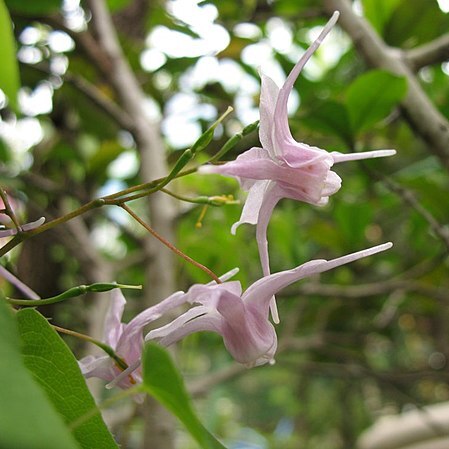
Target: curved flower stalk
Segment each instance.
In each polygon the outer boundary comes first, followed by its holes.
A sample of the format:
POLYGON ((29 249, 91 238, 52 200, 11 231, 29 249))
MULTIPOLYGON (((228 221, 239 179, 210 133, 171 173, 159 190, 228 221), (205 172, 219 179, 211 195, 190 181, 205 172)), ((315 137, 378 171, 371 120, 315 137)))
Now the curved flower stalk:
MULTIPOLYGON (((235 234, 237 227, 243 223, 256 224, 256 237, 264 276, 270 274, 267 238, 266 234, 269 220, 276 204, 284 197, 320 206, 327 203, 330 197, 341 188, 341 178, 330 169, 335 163, 394 155, 396 150, 383 150, 349 154, 334 152, 330 153, 322 149, 295 141, 288 126, 287 101, 293 85, 306 63, 338 20, 339 13, 335 12, 318 37, 300 59, 290 73, 281 89, 268 76, 261 74, 262 84, 261 88, 259 137, 263 148, 254 147, 238 156, 236 160, 220 165, 210 165, 201 167, 199 171, 203 173, 216 173, 236 177, 243 189, 249 192, 239 221, 232 226, 231 232, 235 234)), ((272 304, 272 315, 275 322, 279 322, 274 300, 272 304)))
MULTIPOLYGON (((109 381, 116 377, 111 384, 126 388, 142 379, 139 366, 143 342, 142 331, 144 326, 158 318, 163 314, 183 304, 189 304, 194 306, 168 324, 149 332, 144 341, 155 340, 164 346, 168 346, 195 332, 210 331, 220 334, 228 351, 236 361, 249 367, 273 363, 277 347, 277 336, 273 325, 269 319, 270 302, 273 295, 290 284, 312 275, 320 273, 391 248, 392 243, 386 243, 332 260, 312 260, 293 269, 266 276, 260 279, 243 292, 239 281, 193 285, 186 293, 178 292, 158 304, 144 311, 127 324, 120 323, 125 302, 119 291, 115 292, 106 321, 105 341, 114 348, 119 356, 123 358, 129 368, 122 372, 109 357, 88 357, 80 361, 81 370, 86 377, 96 376, 109 381)), ((227 280, 235 272, 230 272, 222 278, 227 280)))

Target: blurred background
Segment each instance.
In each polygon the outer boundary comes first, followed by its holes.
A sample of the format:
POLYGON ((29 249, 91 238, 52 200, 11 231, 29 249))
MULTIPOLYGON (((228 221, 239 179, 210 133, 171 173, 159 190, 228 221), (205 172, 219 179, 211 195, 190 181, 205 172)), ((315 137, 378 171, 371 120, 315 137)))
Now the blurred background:
MULTIPOLYGON (((99 196, 163 176, 176 159, 231 105, 235 110, 217 129, 213 140, 196 162, 203 162, 216 153, 225 141, 259 118, 260 69, 281 85, 297 60, 317 36, 333 10, 343 8, 341 20, 309 62, 294 87, 289 104, 291 131, 296 140, 331 151, 350 152, 395 147, 396 157, 337 165, 334 170, 343 178, 342 189, 322 208, 284 199, 275 210, 268 231, 273 272, 288 269, 314 258, 332 258, 388 241, 395 243, 392 250, 291 286, 278 295, 281 323, 277 327, 280 345, 275 364, 248 370, 234 363, 216 334, 196 334, 179 344, 174 354, 205 425, 232 449, 355 449, 360 435, 381 417, 412 411, 426 417, 423 407, 448 401, 448 292, 449 140, 444 129, 449 119, 449 1, 439 0, 359 0, 352 3, 341 0, 205 1, 189 0, 108 0, 108 11, 97 7, 102 1, 6 0, 14 25, 21 84, 15 109, 0 90, 0 180, 22 221, 56 218, 99 196), (141 111, 134 108, 130 93, 139 96, 141 111), (123 52, 113 52, 118 41, 123 52)), ((101 208, 32 238, 3 258, 2 263, 45 298, 78 284, 102 281, 143 284, 143 292, 127 291, 127 318, 176 290, 209 280, 204 272, 174 256, 117 206, 101 208)), ((159 194, 129 203, 131 208, 180 249, 218 274, 240 266, 238 278, 245 288, 261 276, 253 226, 244 225, 231 237, 230 227, 240 216, 242 204, 206 208, 159 194)), ((153 404, 138 406, 130 400, 105 411, 105 416, 123 448, 196 448, 182 428, 153 404)), ((108 293, 41 308, 54 324, 100 337, 108 293)), ((187 197, 225 195, 246 198, 235 180, 214 175, 190 174, 170 184, 170 191, 187 197)), ((259 143, 256 132, 244 137, 225 158, 230 159, 259 143)), ((64 337, 78 358, 94 350, 77 340, 64 337)), ((444 436, 446 425, 425 427, 429 439, 444 436)), ((99 401, 111 393, 95 382, 91 385, 99 401)))

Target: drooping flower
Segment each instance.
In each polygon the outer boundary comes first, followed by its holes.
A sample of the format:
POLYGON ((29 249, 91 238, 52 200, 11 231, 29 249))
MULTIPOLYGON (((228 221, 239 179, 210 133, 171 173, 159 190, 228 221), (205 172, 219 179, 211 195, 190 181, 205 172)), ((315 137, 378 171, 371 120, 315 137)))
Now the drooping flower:
MULTIPOLYGON (((156 309, 150 320, 146 321, 140 319, 142 314, 138 315, 127 324, 121 322, 126 302, 121 290, 118 289, 111 292, 111 296, 110 305, 104 323, 104 329, 103 342, 112 348, 117 356, 123 361, 125 366, 121 366, 112 358, 108 355, 96 356, 89 355, 79 360, 79 364, 81 371, 86 378, 97 377, 110 382, 119 376, 127 366, 133 366, 140 358, 144 342, 142 332, 145 325, 161 316, 156 309)), ((125 377, 118 382, 118 386, 122 388, 128 388, 134 384, 140 383, 142 379, 139 367, 130 375, 125 377)), ((164 300, 175 302, 177 297, 185 294, 182 292, 178 292, 164 300)))
MULTIPOLYGON (((325 205, 331 196, 341 188, 341 178, 330 168, 336 163, 348 161, 389 156, 395 154, 395 150, 382 150, 359 153, 347 154, 326 151, 317 147, 298 142, 292 136, 288 125, 287 101, 294 84, 302 69, 337 21, 339 13, 335 12, 318 37, 307 50, 292 70, 281 89, 268 76, 261 74, 262 81, 260 105, 260 121, 259 136, 262 148, 254 147, 238 156, 236 160, 220 165, 210 165, 201 167, 199 171, 203 173, 216 173, 236 177, 243 189, 249 192, 239 221, 232 226, 231 232, 235 234, 237 227, 243 223, 256 224, 256 235, 263 273, 266 277, 270 272, 268 250, 268 244, 266 236, 268 223, 275 205, 284 197, 316 205, 325 205)), ((278 322, 274 299, 272 305, 273 321, 278 322)))
MULTIPOLYGON (((151 331, 145 337, 146 341, 155 340, 164 346, 168 346, 195 332, 208 331, 220 334, 228 351, 236 361, 249 367, 273 362, 277 347, 277 336, 273 325, 269 319, 269 309, 272 296, 285 287, 304 278, 383 251, 391 247, 391 242, 331 260, 312 260, 293 269, 280 272, 259 279, 244 292, 239 281, 227 281, 219 284, 212 282, 206 285, 196 283, 186 293, 178 292, 154 306, 142 312, 127 324, 120 323, 125 300, 119 291, 115 292, 106 321, 105 332, 105 342, 114 348, 130 368, 122 372, 109 357, 95 357, 91 356, 79 362, 85 377, 95 376, 110 381, 115 377, 113 384, 126 388, 132 384, 129 376, 133 375, 134 383, 142 380, 139 365, 143 342, 142 331, 145 325, 159 318, 163 314, 183 304, 191 304, 191 308, 166 325, 151 331)), ((221 279, 229 279, 235 272, 230 272, 221 279)))
MULTIPOLYGON (((181 305, 186 302, 186 293, 180 291, 176 292, 156 305, 145 310, 136 316, 127 324, 121 323, 126 301, 120 289, 111 291, 111 299, 108 311, 105 318, 103 336, 102 341, 113 349, 115 353, 127 367, 138 366, 140 359, 144 341, 143 330, 145 326, 161 317, 168 311, 181 305)), ((122 373, 124 368, 120 366, 109 355, 99 356, 90 355, 79 360, 80 369, 86 378, 97 377, 109 382, 113 381, 122 373)), ((130 375, 123 376, 115 384, 122 388, 127 388, 136 383, 140 383, 142 379, 140 369, 136 368, 130 375)), ((239 270, 234 270, 219 278, 225 281, 239 270)))

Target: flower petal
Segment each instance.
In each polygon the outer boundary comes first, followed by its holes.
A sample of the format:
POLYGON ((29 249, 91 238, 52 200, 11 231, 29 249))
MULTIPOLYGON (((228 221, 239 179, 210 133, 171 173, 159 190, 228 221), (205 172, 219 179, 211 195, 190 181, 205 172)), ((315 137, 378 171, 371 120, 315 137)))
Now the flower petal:
POLYGON ((210 309, 215 309, 219 297, 224 294, 231 294, 240 297, 242 292, 242 288, 239 281, 232 281, 224 283, 211 285, 195 284, 188 290, 187 297, 187 302, 192 304, 197 303, 206 306, 210 309))
MULTIPOLYGON (((45 221, 45 217, 42 217, 38 219, 38 220, 21 225, 21 230, 24 231, 29 231, 37 228, 42 225, 45 221)), ((17 229, 13 228, 9 229, 3 230, 0 230, 0 238, 11 236, 17 234, 17 229)))
POLYGON ((250 367, 261 363, 265 363, 269 360, 273 358, 275 350, 277 346, 277 337, 273 325, 269 322, 265 313, 261 313, 258 308, 247 308, 241 298, 234 295, 222 295, 217 305, 217 310, 223 318, 221 333, 226 347, 235 360, 250 367))
POLYGON ((260 302, 268 308, 268 304, 272 296, 280 290, 293 283, 311 275, 324 272, 359 259, 384 251, 392 247, 390 242, 344 256, 329 261, 325 260, 312 260, 291 270, 283 271, 260 279, 250 286, 243 295, 242 298, 245 303, 260 302))
POLYGON ((362 152, 345 154, 338 152, 331 152, 330 155, 334 158, 334 163, 338 163, 342 162, 359 160, 384 157, 392 156, 396 154, 396 150, 392 149, 385 149, 383 150, 370 151, 362 152))
MULTIPOLYGON (((334 12, 334 13, 321 32, 318 37, 309 47, 291 71, 279 93, 274 114, 275 124, 275 129, 274 133, 279 142, 288 141, 293 140, 288 124, 287 103, 289 95, 295 82, 303 68, 313 54, 318 48, 326 36, 335 24, 339 16, 339 12, 334 12)), ((280 149, 282 152, 282 145, 280 145, 280 149)))
POLYGON ((142 333, 145 326, 159 318, 165 313, 185 303, 188 296, 184 292, 178 291, 168 297, 159 303, 142 311, 127 324, 123 326, 123 331, 117 344, 116 350, 119 355, 122 356, 128 365, 132 365, 141 355, 143 344, 143 337, 142 333))
POLYGON ((41 226, 45 221, 45 217, 40 217, 39 219, 33 222, 30 222, 23 225, 21 227, 23 231, 29 231, 37 228, 41 226))
POLYGON ((121 322, 126 301, 121 290, 119 289, 114 289, 111 293, 110 304, 104 322, 103 337, 103 341, 114 349, 116 349, 119 339, 122 334, 124 325, 121 322))
POLYGON ((177 325, 170 326, 173 322, 163 328, 158 329, 158 333, 151 331, 145 338, 146 341, 153 339, 155 335, 158 335, 159 343, 164 346, 168 346, 180 340, 193 333, 204 331, 210 331, 218 333, 221 333, 221 323, 219 315, 215 313, 205 313, 206 308, 202 306, 198 306, 193 309, 197 309, 194 313, 190 311, 180 317, 176 324, 177 325), (195 318, 190 318, 196 314, 201 314, 195 318))
POLYGON ((114 371, 112 359, 108 356, 101 356, 101 357, 89 355, 78 361, 79 366, 84 377, 87 378, 93 377, 97 377, 106 381, 111 381, 116 375, 115 371, 114 371))
MULTIPOLYGON (((267 229, 270 218, 274 208, 282 197, 279 187, 273 183, 271 185, 267 188, 259 211, 256 229, 256 237, 263 274, 264 276, 268 276, 270 272, 267 232, 267 229)), ((275 298, 273 295, 270 302, 270 309, 273 320, 277 325, 280 321, 275 298)))
POLYGON ((241 216, 238 222, 234 223, 231 229, 231 233, 235 235, 237 229, 240 225, 245 223, 254 224, 258 223, 259 212, 263 202, 265 193, 269 187, 272 181, 257 181, 252 187, 249 191, 248 196, 245 202, 242 212, 241 216))
POLYGON ((3 238, 11 236, 16 234, 17 232, 17 230, 15 229, 6 229, 4 230, 0 230, 0 238, 3 238))
POLYGON ((260 72, 261 80, 261 84, 260 107, 259 106, 260 117, 259 138, 263 148, 267 151, 272 158, 276 158, 276 150, 273 143, 273 133, 275 108, 279 92, 279 88, 272 79, 260 72))

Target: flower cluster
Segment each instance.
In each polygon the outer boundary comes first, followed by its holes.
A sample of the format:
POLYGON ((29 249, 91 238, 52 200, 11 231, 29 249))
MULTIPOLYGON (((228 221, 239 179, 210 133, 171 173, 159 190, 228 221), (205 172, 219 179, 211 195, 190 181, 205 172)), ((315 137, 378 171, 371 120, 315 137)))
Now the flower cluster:
POLYGON ((85 377, 98 377, 124 388, 142 380, 139 365, 144 341, 155 340, 164 346, 168 346, 195 332, 210 331, 220 334, 228 351, 236 361, 250 367, 273 362, 277 347, 277 338, 275 328, 269 318, 270 310, 275 324, 279 321, 274 296, 280 290, 297 281, 388 249, 393 245, 388 243, 331 260, 312 260, 293 269, 270 274, 266 232, 271 213, 281 198, 288 198, 316 205, 326 204, 330 196, 340 189, 342 179, 330 168, 340 162, 393 155, 395 150, 383 150, 352 154, 332 153, 294 140, 289 129, 287 111, 287 100, 295 81, 305 64, 337 21, 339 13, 335 13, 318 37, 295 66, 280 90, 269 77, 262 74, 262 86, 260 106, 260 135, 261 148, 253 148, 240 155, 236 160, 222 165, 203 166, 200 171, 204 173, 217 173, 236 177, 244 190, 249 192, 239 221, 232 226, 232 233, 243 222, 257 225, 256 235, 264 276, 243 292, 240 282, 228 280, 236 273, 236 269, 220 278, 221 283, 195 284, 186 292, 177 292, 154 306, 143 311, 127 324, 121 322, 126 301, 120 291, 114 291, 105 324, 104 340, 127 365, 128 369, 119 368, 111 358, 89 356, 79 362, 85 377), (192 306, 168 324, 153 330, 143 337, 143 327, 183 304, 192 306))
MULTIPOLYGON (((233 225, 231 232, 235 234, 237 227, 244 223, 256 224, 256 236, 264 276, 270 274, 267 236, 267 228, 273 209, 283 197, 319 206, 327 204, 329 197, 340 189, 342 180, 331 168, 337 163, 371 158, 390 156, 396 154, 395 150, 382 150, 348 154, 336 152, 328 152, 320 148, 295 141, 290 131, 288 123, 287 102, 295 81, 307 62, 337 21, 339 13, 335 12, 318 37, 295 65, 281 89, 267 76, 261 73, 262 81, 260 107, 260 121, 259 136, 262 148, 255 147, 238 156, 236 160, 220 165, 201 166, 200 173, 216 173, 236 177, 243 189, 249 192, 239 221, 233 225)), ((278 322, 276 307, 273 300, 272 305, 273 321, 278 322)))

